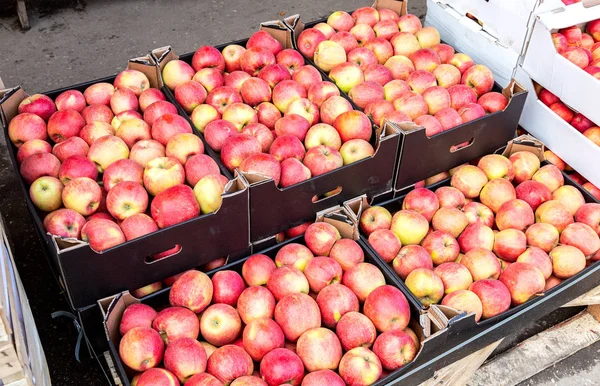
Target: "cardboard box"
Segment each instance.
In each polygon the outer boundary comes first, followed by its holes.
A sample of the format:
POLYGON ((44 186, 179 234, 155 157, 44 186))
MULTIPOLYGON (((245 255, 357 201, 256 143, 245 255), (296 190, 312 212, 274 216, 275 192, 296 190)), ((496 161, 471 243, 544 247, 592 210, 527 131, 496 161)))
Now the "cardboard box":
MULTIPOLYGON (((524 110, 519 122, 522 127, 541 141, 575 170, 596 186, 600 186, 600 173, 598 169, 598 161, 600 157, 600 148, 568 123, 562 119, 539 100, 537 96, 534 83, 523 69, 519 68, 516 77, 529 91, 524 110)), ((580 98, 584 99, 595 99, 593 98, 580 98)))
MULTIPOLYGON (((391 198, 393 194, 394 171, 400 139, 396 128, 390 125, 383 128, 374 127, 371 142, 375 150, 374 155, 295 185, 284 188, 277 187, 272 180, 257 174, 244 174, 250 185, 250 218, 251 240, 256 251, 273 244, 275 235, 280 232, 313 219, 315 214, 332 206, 338 205, 351 198, 365 194, 372 200, 380 200, 391 198)), ((260 28, 267 31, 281 43, 284 48, 291 48, 291 31, 281 22, 262 23, 260 28)), ((194 53, 178 56, 170 46, 152 51, 160 71, 169 61, 179 59, 190 63, 194 53)), ((189 119, 189 117, 177 102, 172 91, 163 86, 162 90, 171 102, 177 105, 181 115, 189 119)), ((220 51, 231 43, 245 46, 247 39, 226 44, 216 46, 220 51)), ((219 164, 224 167, 219 159, 219 164)))
MULTIPOLYGON (((222 206, 214 213, 203 215, 176 225, 130 241, 99 253, 92 250, 88 243, 78 240, 55 237, 46 233, 43 224, 44 213, 35 207, 29 197, 27 184, 21 177, 16 159, 16 150, 7 136, 8 123, 17 113, 18 104, 28 96, 19 86, 8 90, 0 91, 0 106, 2 122, 12 164, 26 199, 28 209, 53 266, 57 267, 61 282, 67 293, 69 302, 75 311, 93 304, 100 298, 125 290, 133 290, 189 269, 197 267, 218 258, 228 256, 233 259, 245 256, 250 247, 249 230, 249 191, 247 181, 241 176, 233 176, 223 168, 222 173, 231 179, 223 196, 222 206), (181 246, 180 252, 157 261, 149 261, 150 256, 170 249, 176 246, 181 246)), ((156 67, 150 56, 130 61, 128 68, 139 69, 145 59, 144 71, 156 85, 156 67)), ((113 82, 114 76, 45 93, 53 99, 66 89, 77 89, 82 91, 94 82, 113 82)))
MULTIPOLYGON (((426 370, 414 375, 414 369, 426 363, 430 359, 444 351, 446 347, 444 343, 447 338, 448 330, 445 325, 441 324, 439 318, 431 317, 429 313, 421 313, 416 309, 412 308, 412 318, 410 326, 416 333, 421 341, 420 351, 414 361, 373 384, 379 386, 393 384, 397 384, 399 380, 414 379, 416 375, 425 379, 433 375, 434 370, 431 366, 426 370)), ((169 288, 142 299, 136 299, 126 292, 101 300, 98 303, 104 314, 104 324, 112 358, 119 378, 123 385, 129 386, 129 379, 133 374, 120 360, 118 350, 120 340, 119 327, 121 318, 126 307, 132 304, 141 302, 156 307, 161 307, 168 303, 169 288)), ((336 227, 345 238, 358 239, 356 224, 352 223, 344 209, 339 207, 334 207, 320 213, 318 221, 328 222, 336 227)), ((398 286, 397 282, 389 272, 383 268, 378 258, 374 257, 368 247, 362 242, 358 241, 365 253, 365 261, 377 266, 385 276, 387 284, 394 286, 398 286)), ((283 244, 268 249, 262 252, 273 259, 278 250, 283 246, 293 242, 304 243, 302 235, 283 244)), ((211 275, 222 269, 234 270, 240 272, 245 259, 207 273, 211 275)), ((457 313, 448 310, 447 319, 457 315, 457 313)))
POLYGON ((600 82, 589 74, 557 53, 552 40, 551 34, 561 29, 576 25, 581 26, 592 20, 600 19, 600 5, 592 5, 584 2, 566 6, 562 5, 555 9, 541 13, 536 18, 524 57, 522 66, 526 73, 535 81, 559 97, 562 101, 594 122, 600 122, 600 109, 598 109, 596 96, 600 94, 600 82))

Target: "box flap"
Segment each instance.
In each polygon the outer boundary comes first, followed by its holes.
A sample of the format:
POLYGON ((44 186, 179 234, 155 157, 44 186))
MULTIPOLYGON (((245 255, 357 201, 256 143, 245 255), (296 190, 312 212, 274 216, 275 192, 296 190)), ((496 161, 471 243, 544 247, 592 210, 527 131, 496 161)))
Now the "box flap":
POLYGON ((542 12, 538 14, 537 19, 549 30, 554 31, 562 28, 566 28, 575 25, 581 25, 587 22, 600 18, 600 7, 593 3, 598 2, 595 0, 587 3, 587 7, 582 3, 573 4, 566 6, 561 3, 559 7, 552 8, 548 7, 542 12))
POLYGON ((8 123, 18 114, 18 107, 21 102, 22 101, 29 96, 20 86, 15 87, 7 89, 0 89, 0 120, 4 126, 8 127, 8 123))
POLYGON ((543 143, 538 140, 534 137, 528 134, 524 134, 508 142, 507 146, 503 153, 504 157, 509 157, 513 154, 520 151, 525 151, 530 152, 536 155, 541 161, 545 161, 544 152, 544 147, 543 143))
POLYGON ((372 7, 378 9, 376 10, 383 9, 389 9, 394 11, 401 16, 406 15, 408 12, 407 7, 408 9, 408 1, 400 0, 375 0, 372 7))

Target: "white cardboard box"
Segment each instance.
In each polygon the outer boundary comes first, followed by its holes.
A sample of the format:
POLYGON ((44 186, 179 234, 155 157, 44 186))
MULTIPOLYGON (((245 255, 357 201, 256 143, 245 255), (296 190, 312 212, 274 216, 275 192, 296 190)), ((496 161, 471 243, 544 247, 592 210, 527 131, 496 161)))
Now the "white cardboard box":
POLYGON ((600 147, 595 144, 562 119, 539 100, 535 92, 534 85, 530 77, 523 69, 519 68, 515 77, 518 82, 529 90, 528 95, 520 121, 521 126, 542 142, 575 170, 596 186, 600 186, 600 169, 597 164, 600 157, 600 147))
POLYGON ((536 17, 522 66, 526 73, 539 84, 559 97, 562 101, 594 122, 600 123, 600 110, 598 101, 600 97, 600 81, 584 71, 557 53, 552 40, 551 34, 561 29, 575 25, 583 25, 589 21, 600 18, 600 4, 585 8, 582 2, 568 6, 564 6, 538 14, 536 17))

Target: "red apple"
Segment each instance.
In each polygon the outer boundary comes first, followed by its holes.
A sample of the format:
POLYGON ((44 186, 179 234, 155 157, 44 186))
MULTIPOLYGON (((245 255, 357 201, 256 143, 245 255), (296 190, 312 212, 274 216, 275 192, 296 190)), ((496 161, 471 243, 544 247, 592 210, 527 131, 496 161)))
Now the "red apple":
POLYGON ((137 327, 128 331, 122 338, 119 345, 119 352, 121 359, 125 365, 135 371, 143 371, 152 368, 157 365, 162 361, 164 350, 164 344, 159 334, 151 328, 147 327, 137 327))
POLYGON ((252 321, 262 319, 260 318, 268 319, 273 317, 275 306, 275 299, 271 293, 267 288, 260 286, 252 286, 245 289, 239 296, 237 304, 237 309, 242 320, 246 324, 250 324, 252 321))

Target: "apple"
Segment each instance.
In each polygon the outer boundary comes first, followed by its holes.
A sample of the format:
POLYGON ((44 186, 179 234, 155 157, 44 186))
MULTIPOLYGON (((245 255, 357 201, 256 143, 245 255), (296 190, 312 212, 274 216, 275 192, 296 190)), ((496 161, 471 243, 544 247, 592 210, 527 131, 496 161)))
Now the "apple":
POLYGON ((124 334, 119 344, 119 355, 124 364, 135 371, 144 371, 152 368, 157 365, 162 361, 164 352, 164 344, 159 334, 151 328, 147 327, 136 327, 124 334))
POLYGON ((565 50, 561 55, 574 64, 579 67, 583 69, 587 67, 590 63, 590 51, 580 47, 570 46, 565 49, 565 50))
POLYGON ((174 115, 178 114, 177 108, 170 102, 164 101, 159 100, 149 105, 144 112, 143 116, 145 121, 152 126, 157 119, 168 113, 174 115))
POLYGON ((319 327, 311 329, 302 334, 298 339, 296 348, 296 352, 303 362, 306 369, 310 372, 327 369, 336 370, 342 357, 342 349, 340 341, 334 332, 328 329, 319 327))
POLYGON ((337 131, 333 126, 323 123, 318 123, 320 124, 313 125, 307 132, 304 140, 305 148, 308 149, 322 145, 334 148, 334 149, 339 150, 341 146, 341 140, 340 136, 337 131))
POLYGON ((32 201, 37 208, 45 212, 51 212, 60 208, 63 205, 62 198, 63 185, 60 180, 54 177, 46 176, 42 176, 34 181, 29 188, 29 195, 32 201))
POLYGON ((347 165, 358 161, 365 158, 372 157, 375 152, 371 144, 366 141, 362 139, 351 139, 344 143, 341 147, 339 151, 342 157, 344 165, 347 165))
POLYGON ((58 173, 58 178, 63 185, 67 185, 73 179, 81 177, 87 177, 95 181, 98 175, 98 172, 95 164, 85 157, 80 155, 76 155, 68 158, 61 164, 58 173))
POLYGON ((327 327, 331 328, 335 328, 340 320, 346 313, 359 311, 359 300, 349 288, 341 284, 334 283, 323 288, 319 293, 316 300, 320 310, 323 324, 327 327))
POLYGON ((406 92, 411 90, 409 85, 404 81, 399 79, 395 79, 387 83, 384 87, 384 96, 386 101, 392 102, 402 96, 406 92))
POLYGON ((243 322, 248 325, 254 320, 269 319, 273 317, 276 302, 271 292, 267 288, 260 286, 252 286, 245 289, 240 295, 237 302, 237 309, 243 322))
POLYGON ((351 289, 360 301, 364 302, 370 293, 378 287, 385 285, 385 279, 383 275, 376 266, 369 263, 360 263, 344 272, 342 281, 344 285, 351 289))
POLYGON ((52 99, 45 95, 41 94, 34 94, 29 96, 21 101, 18 106, 18 113, 21 114, 25 113, 37 115, 45 121, 48 122, 49 118, 57 111, 57 107, 52 99))
POLYGON ((423 97, 419 94, 415 92, 407 92, 393 102, 394 107, 395 109, 404 113, 412 120, 417 118, 428 113, 429 108, 423 97))
POLYGON ((62 110, 56 112, 50 116, 47 127, 48 135, 55 143, 60 143, 71 137, 79 135, 79 133, 85 125, 85 121, 81 115, 75 110, 62 110))
MULTIPOLYGON (((237 70, 225 75, 223 79, 223 86, 228 87, 228 91, 232 89, 240 93, 241 89, 244 82, 252 77, 251 75, 241 70, 237 70)), ((274 64, 272 65, 268 65, 263 69, 267 69, 264 74, 268 74, 272 71, 267 70, 273 66, 277 66, 274 64)), ((263 72, 262 69, 260 74, 259 72, 259 76, 263 72)), ((265 78, 264 80, 268 82, 265 78)))
POLYGON ((148 194, 141 184, 130 181, 125 181, 117 184, 109 191, 106 200, 106 205, 110 214, 118 220, 123 220, 133 215, 146 212, 148 204, 148 194))
POLYGON ((219 348, 208 358, 207 369, 207 373, 212 375, 216 378, 223 384, 229 384, 236 379, 245 376, 253 375, 254 367, 252 359, 246 351, 241 347, 231 344, 219 348))
POLYGON ((74 210, 66 209, 59 209, 50 213, 44 218, 43 223, 45 230, 49 233, 55 236, 69 238, 80 238, 80 232, 86 221, 83 216, 74 210))
POLYGON ((366 348, 362 347, 356 347, 344 354, 340 362, 339 371, 340 375, 347 384, 358 385, 368 385, 373 383, 379 379, 382 372, 382 368, 380 360, 373 352, 366 348))
POLYGON ((285 338, 282 330, 276 322, 269 318, 257 318, 259 319, 254 319, 248 323, 243 332, 243 342, 244 348, 252 358, 255 361, 260 362, 266 354, 275 349, 284 347, 285 338))
POLYGON ((559 240, 561 245, 569 245, 577 248, 588 258, 592 257, 600 248, 600 240, 596 231, 586 224, 582 223, 573 223, 566 226, 562 232, 559 240))
POLYGON ((400 241, 396 235, 391 231, 387 229, 378 229, 370 234, 368 238, 368 242, 374 250, 382 259, 388 263, 392 262, 399 252, 402 246, 400 241))
POLYGON ((406 277, 414 270, 418 268, 423 268, 433 270, 433 262, 431 257, 427 251, 422 247, 418 245, 409 245, 402 248, 394 259, 392 263, 394 271, 399 275, 402 280, 406 280, 406 277))
POLYGON ((334 259, 322 256, 318 256, 308 261, 304 273, 308 281, 311 291, 318 294, 323 289, 327 286, 333 284, 338 283, 341 281, 343 273, 342 268, 334 259))
POLYGON ((491 228, 494 224, 494 213, 490 208, 483 204, 476 202, 471 202, 463 207, 463 211, 467 217, 470 224, 479 224, 484 225, 491 228))
POLYGON ((377 334, 376 328, 371 320, 366 316, 356 311, 350 311, 342 315, 337 324, 336 331, 345 352, 357 347, 362 347, 369 348, 375 341, 377 334))
POLYGON ((238 131, 234 124, 226 120, 221 119, 217 119, 207 124, 204 130, 204 134, 206 141, 211 148, 216 151, 220 152, 227 139, 238 131))
POLYGON ((429 228, 429 224, 426 218, 418 212, 413 210, 402 210, 394 214, 391 221, 391 229, 401 241, 402 245, 420 244, 428 232, 429 228))
POLYGON ((449 233, 452 237, 457 238, 469 224, 469 222, 465 214, 460 209, 452 207, 441 207, 435 214, 432 219, 432 226, 435 231, 444 231, 449 233))
POLYGON ((518 256, 525 252, 526 248, 526 236, 522 231, 515 229, 505 229, 495 234, 495 238, 493 252, 500 258, 509 262, 513 262, 517 260, 518 256))
POLYGON ((443 281, 445 293, 447 295, 454 292, 462 290, 467 290, 473 282, 472 276, 468 268, 464 265, 453 262, 448 262, 440 265, 435 268, 434 273, 443 281))
POLYGON ((336 11, 329 16, 327 20, 327 24, 329 25, 337 31, 349 31, 354 24, 354 20, 351 15, 346 12, 342 11, 336 11))
POLYGON ((515 262, 505 269, 499 278, 499 281, 506 285, 511 295, 512 304, 515 306, 522 304, 533 297, 543 292, 545 285, 545 278, 541 271, 537 268, 530 264, 522 262, 515 262))
POLYGON ((392 216, 390 212, 385 208, 380 206, 374 206, 368 208, 362 213, 359 221, 359 225, 362 232, 366 234, 367 237, 376 230, 381 229, 390 229, 392 222, 392 216))
POLYGON ((477 95, 474 90, 467 86, 463 84, 449 86, 448 91, 451 98, 451 107, 457 110, 470 103, 477 103, 477 95))
MULTIPOLYGON (((439 112, 446 108, 449 108, 451 103, 450 96, 448 92, 445 88, 437 86, 433 86, 421 91, 423 97, 428 106, 430 115, 435 115, 439 112)), ((409 79, 415 74, 421 73, 419 71, 415 71, 409 79)))
POLYGON ((383 333, 394 330, 402 330, 406 328, 410 321, 410 308, 405 296, 399 289, 389 285, 383 285, 373 290, 367 297, 364 303, 364 315, 368 317, 373 323, 377 330, 383 333))
POLYGON ((114 116, 110 123, 112 127, 116 130, 119 128, 122 123, 128 120, 136 118, 137 119, 143 119, 141 114, 136 111, 130 110, 126 111, 124 111, 114 116))
POLYGON ((332 68, 329 74, 330 78, 333 79, 336 84, 342 92, 348 93, 352 88, 365 80, 363 73, 359 66, 351 62, 346 62, 339 64, 332 68))
POLYGON ((273 156, 269 154, 258 153, 249 156, 244 159, 240 165, 239 170, 242 172, 250 174, 257 174, 274 180, 275 185, 279 185, 281 173, 281 167, 279 161, 273 156))
POLYGON ((292 80, 285 80, 278 83, 273 90, 272 97, 272 101, 275 106, 283 113, 285 113, 292 102, 298 99, 307 97, 307 92, 304 86, 296 81, 292 80))
POLYGON ((527 244, 533 247, 537 247, 544 251, 544 252, 548 253, 555 247, 556 247, 559 241, 559 232, 553 225, 545 223, 536 223, 527 228, 526 232, 527 244))
POLYGON ((151 215, 161 229, 183 222, 200 215, 200 208, 195 198, 192 189, 188 186, 179 184, 160 191, 151 202, 151 215))
POLYGON ((552 193, 552 199, 561 202, 570 212, 574 217, 577 212, 579 208, 585 204, 585 200, 583 196, 578 189, 573 186, 569 185, 565 185, 560 187, 552 193))
POLYGON ((516 197, 528 203, 534 211, 544 202, 552 200, 552 193, 548 187, 540 182, 527 180, 519 184, 516 188, 516 197))
POLYGON ((102 82, 91 85, 83 93, 87 104, 90 105, 99 104, 108 105, 110 104, 110 100, 115 90, 114 86, 109 83, 102 82))
MULTIPOLYGON (((287 340, 294 342, 305 332, 312 328, 319 327, 321 323, 321 315, 316 301, 312 298, 304 293, 291 293, 280 299, 275 308, 274 315, 275 320, 281 327, 287 340)), ((284 267, 279 269, 291 268, 296 269, 292 267, 284 267)))
POLYGON ((376 82, 372 81, 365 81, 353 87, 348 94, 349 96, 358 107, 362 109, 365 109, 367 105, 375 101, 384 100, 385 96, 384 90, 382 85, 376 82))
POLYGON ((532 177, 533 181, 541 182, 542 184, 546 185, 552 193, 560 187, 564 185, 564 178, 561 171, 554 165, 550 164, 541 167, 532 177))
POLYGON ((347 61, 356 64, 360 69, 364 71, 366 67, 370 65, 379 63, 378 59, 374 52, 367 48, 361 46, 361 47, 356 48, 351 51, 347 54, 347 61))
MULTIPOLYGON (((276 85, 282 81, 292 79, 291 75, 287 68, 280 64, 270 64, 262 69, 258 75, 258 79, 259 78, 268 84, 272 90, 276 85)), ((241 84, 238 91, 242 91, 241 84)), ((248 73, 241 72, 241 74, 246 74, 248 73)), ((242 84, 245 83, 245 79, 242 84)), ((270 95, 270 89, 269 92, 270 95)))
POLYGON ((489 250, 493 250, 494 240, 494 233, 491 228, 480 223, 472 223, 465 228, 458 238, 458 242, 460 246, 461 252, 466 253, 472 249, 477 248, 484 248, 489 250))
MULTIPOLYGON (((33 139, 27 141, 21 145, 18 149, 17 154, 17 160, 19 164, 23 162, 23 160, 30 156, 34 154, 43 153, 52 153, 58 158, 60 162, 64 162, 65 159, 71 156, 71 153, 66 158, 64 153, 59 156, 54 152, 52 147, 47 141, 39 139, 33 139)), ((80 138, 76 137, 72 137, 82 142, 86 146, 79 149, 78 147, 77 149, 73 148, 74 155, 80 155, 79 152, 84 154, 80 154, 85 157, 89 148, 80 138)), ((59 145, 57 144, 55 148, 59 145)))
POLYGON ((276 348, 265 355, 260 364, 260 374, 263 380, 269 385, 274 385, 287 384, 297 386, 301 385, 304 375, 304 366, 302 361, 298 355, 292 351, 286 348, 276 348))
POLYGON ((225 67, 225 61, 221 53, 216 48, 209 46, 202 46, 196 50, 192 58, 192 65, 193 69, 197 72, 204 68, 215 68, 221 71, 223 71, 225 67))
POLYGON ((165 95, 159 90, 155 88, 148 88, 139 95, 139 106, 141 111, 144 112, 149 106, 155 102, 160 101, 166 101, 165 95))
MULTIPOLYGON (((410 74, 406 80, 409 85, 413 91, 419 94, 424 94, 424 91, 437 86, 436 78, 429 72, 422 70, 416 70, 410 74)), ((438 88, 433 90, 437 90, 432 93, 442 94, 445 98, 447 95, 447 101, 442 102, 442 106, 449 107, 450 105, 450 99, 445 89, 441 88, 441 92, 438 88)))
POLYGON ((140 214, 135 214, 127 218, 122 222, 120 226, 127 241, 140 237, 158 230, 158 227, 152 218, 145 214, 139 213, 140 214))
POLYGON ((460 261, 460 264, 466 267, 469 271, 474 281, 489 279, 497 279, 501 272, 501 266, 496 255, 486 248, 473 248, 464 255, 460 261))
POLYGON ((345 384, 341 377, 337 373, 333 371, 328 369, 324 369, 309 373, 304 378, 302 382, 302 386, 318 386, 322 385, 339 386, 344 386, 345 384))
POLYGON ((465 165, 456 171, 452 177, 451 182, 452 187, 459 189, 464 195, 467 198, 473 198, 478 197, 483 188, 488 182, 487 177, 483 171, 475 166, 469 165, 465 165))
POLYGON ((444 285, 441 279, 431 270, 423 268, 417 268, 410 273, 405 279, 405 283, 407 287, 416 297, 426 307, 432 304, 435 304, 440 302, 444 294, 444 285))
POLYGON ((333 246, 341 237, 339 231, 331 224, 323 222, 319 222, 310 225, 306 230, 304 237, 306 245, 310 250, 313 253, 320 256, 328 256, 333 246))
POLYGON ((536 210, 535 213, 536 222, 541 222, 551 224, 561 233, 569 224, 573 223, 573 217, 569 211, 570 210, 557 200, 551 200, 541 204, 536 210))
POLYGON ((379 64, 384 64, 388 59, 394 55, 394 50, 390 42, 383 38, 377 37, 364 44, 364 48, 370 49, 374 53, 377 58, 379 64))
POLYGON ((457 110, 462 119, 463 124, 485 116, 486 112, 482 106, 476 103, 470 103, 457 110))
MULTIPOLYGON (((225 81, 224 77, 221 71, 215 68, 211 68, 205 67, 196 73, 192 79, 196 83, 204 87, 205 93, 198 89, 198 96, 205 98, 195 98, 198 99, 202 99, 202 103, 206 97, 206 93, 210 92, 217 87, 223 86, 225 81)), ((176 88, 176 95, 177 93, 177 88, 181 88, 182 84, 176 88)), ((190 82, 186 82, 183 84, 187 84, 190 82)))
MULTIPOLYGON (((102 137, 107 136, 114 136, 116 133, 114 129, 109 123, 97 121, 87 125, 82 128, 79 134, 80 138, 84 140, 88 146, 87 153, 89 153, 89 146, 92 146, 96 141, 102 137)), ((67 141, 71 139, 77 137, 70 137, 67 141)))
POLYGON ((337 240, 331 249, 329 255, 333 260, 337 261, 344 271, 348 270, 363 262, 364 260, 364 252, 357 242, 351 239, 344 239, 346 238, 337 240))
MULTIPOLYGON (((328 39, 321 31, 315 28, 308 28, 301 32, 297 40, 297 45, 299 51, 310 59, 313 59, 318 46, 322 42, 328 39)), ((332 30, 332 36, 336 32, 332 30)))
POLYGON ((580 207, 577 211, 575 215, 575 221, 586 224, 591 227, 594 231, 600 235, 600 204, 592 203, 586 203, 580 207))
POLYGON ((455 238, 449 233, 445 231, 434 231, 426 236, 421 245, 431 256, 435 266, 448 262, 454 262, 458 256, 460 249, 459 245, 455 238))
POLYGON ((320 113, 321 121, 326 124, 333 125, 338 116, 346 112, 354 111, 352 105, 344 98, 338 95, 335 95, 330 97, 321 105, 320 109, 320 113))
POLYGON ((389 115, 395 112, 394 106, 390 101, 386 100, 380 100, 369 103, 365 108, 364 111, 367 116, 374 122, 379 126, 383 126, 385 124, 384 119, 389 115))
POLYGON ((294 158, 300 161, 305 158, 305 151, 304 147, 301 141, 295 136, 290 134, 286 134, 277 137, 273 142, 268 152, 273 156, 279 161, 282 162, 282 161, 290 158, 294 158))
POLYGON ((537 268, 543 275, 546 281, 552 274, 552 262, 547 253, 541 249, 537 247, 530 247, 522 254, 518 257, 517 262, 527 263, 537 268))
POLYGON ((101 188, 99 186, 95 181, 87 177, 80 177, 72 180, 66 185, 62 191, 62 200, 65 206, 65 208, 74 210, 85 216, 90 215, 97 210, 102 194, 101 188))
MULTIPOLYGON (((56 97, 54 102, 56 105, 56 109, 60 111, 70 109, 74 110, 80 113, 87 106, 84 94, 77 90, 67 90, 56 97)), ((30 101, 33 97, 33 96, 28 98, 30 101)), ((53 112, 52 108, 47 110, 53 112)), ((33 108, 32 104, 29 105, 33 108)))
POLYGON ((341 31, 333 34, 328 40, 340 44, 344 49, 347 54, 354 49, 359 47, 357 39, 351 32, 347 31, 341 31))
POLYGON ((435 193, 439 201, 440 207, 462 208, 466 204, 465 196, 463 192, 454 187, 443 186, 437 189, 435 193))
POLYGON ((277 135, 290 134, 294 134, 301 140, 303 140, 309 127, 318 123, 319 121, 319 108, 307 98, 301 98, 290 103, 283 117, 275 123, 275 131, 277 135), (298 118, 300 117, 304 118, 304 120, 298 118))
POLYGON ((228 182, 227 178, 218 174, 213 174, 202 177, 194 187, 193 193, 202 214, 212 213, 217 211, 221 207, 222 201, 222 195, 228 182))
POLYGON ((281 65, 287 69, 290 75, 294 73, 296 69, 304 65, 305 61, 301 54, 297 51, 293 49, 288 48, 283 50, 276 54, 276 60, 277 64, 281 65))
MULTIPOLYGON (((304 158, 304 164, 310 171, 313 176, 321 175, 343 166, 343 159, 340 153, 335 149, 322 145, 309 149, 304 158)), ((277 142, 277 138, 274 143, 277 142)))
POLYGON ((476 294, 480 300, 482 305, 482 319, 489 319, 504 312, 510 308, 511 302, 511 294, 505 284, 498 280, 487 279, 475 281, 470 287, 469 290, 476 294))
POLYGON ((164 364, 165 368, 173 373, 180 381, 185 383, 187 380, 196 374, 202 373, 205 371, 207 363, 207 355, 205 350, 201 343, 194 339, 188 338, 182 338, 173 342, 167 346, 164 355, 164 364))
POLYGON ((439 86, 447 89, 453 86, 460 84, 461 78, 461 74, 459 70, 455 66, 448 64, 443 63, 434 69, 432 73, 437 82, 439 86))
POLYGON ((203 311, 200 321, 200 330, 203 337, 209 343, 218 347, 233 343, 238 337, 242 330, 241 320, 237 312, 232 306, 225 304, 213 304, 203 311))
POLYGON ((267 287, 271 292, 277 301, 279 301, 287 295, 294 293, 302 293, 307 294, 309 291, 309 284, 307 279, 299 269, 292 265, 287 265, 278 268, 274 271, 273 271, 268 280, 267 287))
POLYGON ((146 164, 143 174, 143 185, 151 195, 156 196, 167 189, 185 183, 185 173, 184 168, 175 158, 169 157, 154 158, 146 164))
POLYGON ((205 273, 194 270, 190 270, 181 275, 174 283, 169 294, 169 300, 172 307, 185 307, 195 313, 199 314, 210 304, 213 293, 213 285, 211 280, 205 273))
POLYGON ((566 279, 573 276, 584 269, 586 265, 586 262, 584 253, 574 246, 566 245, 561 245, 554 248, 549 254, 552 261, 553 271, 554 276, 560 279, 566 279))
POLYGON ((367 24, 357 24, 350 29, 349 33, 353 35, 359 47, 362 47, 367 42, 376 37, 375 32, 372 27, 367 24))
POLYGON ((535 222, 533 210, 528 203, 522 200, 515 199, 505 202, 499 209, 496 216, 496 224, 499 230, 503 230, 511 228, 523 231, 535 222))
POLYGON ((380 20, 380 16, 378 10, 374 8, 370 7, 362 7, 355 10, 351 15, 356 25, 366 25, 373 26, 380 20))
POLYGON ((88 242, 93 251, 100 252, 113 247, 126 241, 125 237, 117 224, 111 220, 101 219, 92 219, 85 223, 85 224, 81 229, 81 236, 82 240, 88 242))
POLYGON ((275 265, 278 267, 288 266, 289 265, 293 266, 299 270, 303 271, 308 263, 312 260, 314 256, 310 249, 305 246, 301 244, 295 243, 291 243, 282 247, 277 253, 275 257, 275 265))
POLYGON ((311 86, 308 90, 307 94, 307 98, 316 105, 320 108, 326 100, 333 96, 340 96, 340 92, 338 88, 332 83, 327 81, 319 81, 311 86))
POLYGON ((280 186, 283 188, 302 182, 311 178, 311 173, 309 169, 301 163, 298 159, 294 158, 285 158, 281 163, 281 171, 280 186))
POLYGON ((396 33, 389 39, 394 51, 394 55, 398 56, 407 57, 407 58, 421 48, 417 39, 412 33, 404 32, 396 33))
POLYGON ((383 366, 386 370, 393 371, 398 369, 411 362, 415 357, 418 351, 417 345, 411 336, 404 331, 394 330, 382 334, 377 338, 373 347, 373 351, 380 360, 383 366))
POLYGON ((150 328, 155 317, 156 317, 157 313, 153 308, 147 305, 139 303, 135 303, 128 306, 123 313, 119 326, 119 332, 123 335, 133 328, 142 327, 150 328))
POLYGON ((272 55, 277 55, 283 49, 281 43, 278 41, 265 30, 259 30, 252 35, 248 40, 246 44, 246 48, 258 47, 262 47, 266 48, 274 54, 272 55))

